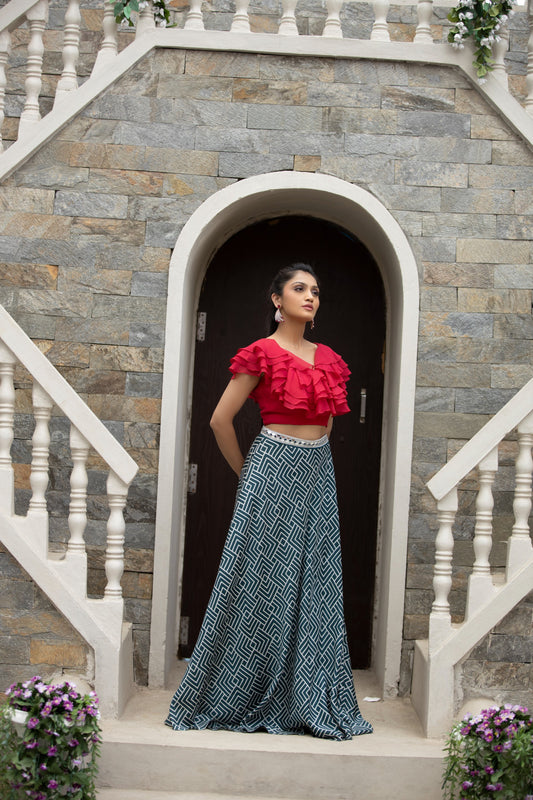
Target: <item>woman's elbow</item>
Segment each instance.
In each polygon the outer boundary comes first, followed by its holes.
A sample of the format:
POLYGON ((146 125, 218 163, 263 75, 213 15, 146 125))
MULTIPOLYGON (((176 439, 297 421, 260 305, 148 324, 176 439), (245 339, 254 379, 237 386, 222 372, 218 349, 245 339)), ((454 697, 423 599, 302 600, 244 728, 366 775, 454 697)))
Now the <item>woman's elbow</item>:
POLYGON ((216 433, 221 431, 227 424, 227 420, 225 420, 224 416, 219 413, 215 410, 212 415, 209 424, 212 430, 216 433))

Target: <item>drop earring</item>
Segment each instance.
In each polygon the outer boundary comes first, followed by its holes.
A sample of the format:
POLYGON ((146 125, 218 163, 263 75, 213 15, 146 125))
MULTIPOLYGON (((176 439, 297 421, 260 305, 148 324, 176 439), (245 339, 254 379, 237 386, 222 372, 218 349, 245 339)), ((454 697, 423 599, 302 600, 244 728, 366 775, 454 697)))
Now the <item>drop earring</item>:
POLYGON ((310 329, 313 330, 315 326, 314 319, 314 318, 311 320, 310 329))
POLYGON ((274 318, 277 323, 280 323, 284 321, 284 319, 281 313, 280 308, 281 310, 281 305, 279 305, 276 310, 274 318))

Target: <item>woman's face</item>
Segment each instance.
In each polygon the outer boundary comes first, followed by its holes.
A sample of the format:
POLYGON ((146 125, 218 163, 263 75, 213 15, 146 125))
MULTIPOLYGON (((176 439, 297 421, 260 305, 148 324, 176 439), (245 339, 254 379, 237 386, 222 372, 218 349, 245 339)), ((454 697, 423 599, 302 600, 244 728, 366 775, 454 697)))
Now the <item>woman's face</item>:
POLYGON ((287 281, 283 288, 282 295, 272 295, 272 301, 276 307, 281 304, 281 310, 284 318, 292 318, 307 322, 313 319, 317 311, 320 304, 319 295, 319 289, 315 279, 311 274, 300 269, 287 281))

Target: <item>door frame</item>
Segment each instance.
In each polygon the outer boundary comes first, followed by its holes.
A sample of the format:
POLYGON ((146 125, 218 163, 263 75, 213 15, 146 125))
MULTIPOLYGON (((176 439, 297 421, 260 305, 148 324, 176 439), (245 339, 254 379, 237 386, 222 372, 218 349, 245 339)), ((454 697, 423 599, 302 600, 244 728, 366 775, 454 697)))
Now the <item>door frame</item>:
POLYGON ((202 282, 212 256, 225 240, 251 223, 274 216, 300 214, 326 219, 352 232, 369 250, 382 274, 387 303, 387 324, 380 488, 380 527, 378 541, 372 663, 384 697, 397 695, 400 669, 406 566, 418 332, 419 284, 416 260, 404 232, 385 206, 366 190, 333 176, 300 172, 276 172, 244 179, 216 192, 193 213, 180 234, 170 262, 163 383, 155 543, 149 681, 152 687, 164 687, 176 661, 185 524, 186 488, 195 344, 195 321, 202 282))

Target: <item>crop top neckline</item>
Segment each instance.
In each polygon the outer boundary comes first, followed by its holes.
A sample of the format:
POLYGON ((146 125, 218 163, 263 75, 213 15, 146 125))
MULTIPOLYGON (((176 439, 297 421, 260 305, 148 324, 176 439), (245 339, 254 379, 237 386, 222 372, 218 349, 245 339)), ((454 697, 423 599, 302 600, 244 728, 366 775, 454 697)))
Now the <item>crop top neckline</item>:
MULTIPOLYGON (((288 349, 279 344, 277 340, 272 337, 266 337, 266 341, 273 341, 282 352, 290 354, 293 357, 305 364, 312 369, 315 369, 316 366, 317 354, 321 345, 315 342, 314 359, 313 363, 310 362, 302 358, 288 349)), ((263 341, 262 339, 257 341, 263 341)))
POLYGON ((230 369, 233 374, 243 373, 259 377, 259 381, 250 395, 259 405, 264 424, 320 425, 327 426, 330 417, 350 412, 346 400, 346 385, 350 372, 342 358, 326 345, 316 343, 314 365, 282 347, 274 338, 262 338, 239 350, 232 359, 230 369))

